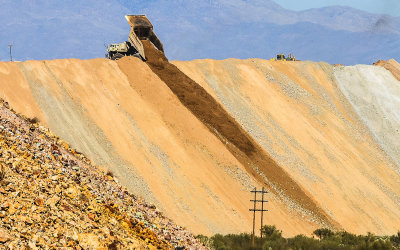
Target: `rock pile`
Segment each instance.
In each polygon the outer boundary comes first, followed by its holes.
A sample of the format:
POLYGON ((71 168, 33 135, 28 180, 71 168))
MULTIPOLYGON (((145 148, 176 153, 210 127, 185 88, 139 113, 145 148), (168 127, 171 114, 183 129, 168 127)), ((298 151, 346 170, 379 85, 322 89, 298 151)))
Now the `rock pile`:
POLYGON ((96 167, 82 154, 77 152, 47 129, 36 123, 35 119, 28 119, 21 115, 16 114, 9 106, 7 102, 0 100, 0 248, 4 246, 11 249, 32 248, 52 248, 71 247, 77 249, 96 249, 100 248, 119 249, 130 249, 134 248, 145 249, 169 249, 179 247, 195 249, 201 249, 205 248, 190 232, 176 225, 162 214, 155 206, 147 204, 141 199, 131 194, 119 184, 112 174, 96 167))

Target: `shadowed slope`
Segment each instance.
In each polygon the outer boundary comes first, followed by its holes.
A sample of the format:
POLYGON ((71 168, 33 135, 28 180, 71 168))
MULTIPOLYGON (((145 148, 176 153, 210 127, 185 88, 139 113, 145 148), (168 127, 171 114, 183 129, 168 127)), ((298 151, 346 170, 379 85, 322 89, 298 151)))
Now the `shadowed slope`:
MULTIPOLYGON (((388 156, 389 151, 384 152, 374 140, 373 131, 363 124, 363 117, 358 115, 347 98, 341 91, 341 85, 356 89, 364 83, 358 75, 369 73, 367 79, 382 79, 375 82, 386 82, 373 69, 379 68, 371 66, 365 71, 359 73, 350 69, 343 84, 336 83, 334 72, 335 68, 329 64, 303 61, 299 62, 275 62, 259 59, 238 60, 234 58, 226 60, 198 60, 186 62, 177 61, 173 62, 179 69, 199 84, 223 106, 258 144, 281 166, 285 169, 290 176, 320 204, 322 208, 346 230, 364 234, 369 231, 381 234, 396 233, 400 222, 400 181, 398 168, 388 156)), ((380 91, 364 88, 362 93, 350 95, 362 99, 367 97, 380 96, 386 91, 384 87, 380 91)), ((398 100, 393 93, 387 96, 386 104, 394 103, 398 100)), ((383 118, 373 119, 375 124, 382 124, 383 118)), ((387 109, 393 114, 399 110, 394 108, 387 109)), ((391 84, 399 86, 398 82, 391 84)), ((374 112, 368 112, 373 116, 374 112)))
MULTIPOLYGON (((186 227, 196 234, 235 233, 248 231, 252 224, 252 217, 249 211, 250 190, 259 185, 219 139, 186 108, 174 94, 146 64, 134 57, 126 57, 117 62, 105 59, 83 60, 70 59, 49 61, 29 61, 17 63, 0 63, 0 90, 2 95, 19 112, 25 113, 30 117, 38 117, 41 123, 51 128, 58 136, 81 152, 85 152, 91 160, 97 164, 111 170, 118 181, 135 194, 154 204, 177 223, 186 227)), ((275 208, 268 213, 270 217, 269 222, 278 225, 289 235, 300 233, 311 233, 319 224, 308 216, 293 210, 274 194, 268 196, 270 206, 275 208)))
MULTIPOLYGON (((134 193, 155 204, 173 220, 196 233, 206 234, 243 232, 251 229, 252 215, 249 211, 250 190, 261 185, 271 187, 272 193, 268 194, 268 213, 264 214, 265 222, 276 225, 288 235, 309 234, 317 228, 330 224, 321 218, 334 218, 339 227, 355 233, 372 232, 382 234, 395 233, 400 222, 400 178, 393 163, 371 138, 369 130, 362 122, 336 84, 332 66, 325 63, 299 62, 272 62, 260 59, 244 60, 231 59, 222 61, 200 60, 189 62, 174 62, 182 72, 161 58, 145 63, 134 57, 126 57, 116 62, 104 59, 84 60, 69 59, 50 61, 30 61, 14 63, 0 63, 0 93, 17 111, 40 120, 59 136, 81 152, 85 152, 94 162, 111 170, 118 181, 134 193)), ((350 78, 359 79, 353 73, 350 78)))
POLYGON ((148 42, 144 41, 144 46, 147 58, 147 63, 150 67, 160 78, 172 90, 182 103, 220 139, 224 143, 230 151, 256 179, 265 185, 271 191, 285 196, 313 214, 330 226, 338 226, 298 184, 253 140, 233 117, 227 113, 223 107, 208 93, 198 84, 182 72, 174 65, 169 63, 165 55, 148 42))

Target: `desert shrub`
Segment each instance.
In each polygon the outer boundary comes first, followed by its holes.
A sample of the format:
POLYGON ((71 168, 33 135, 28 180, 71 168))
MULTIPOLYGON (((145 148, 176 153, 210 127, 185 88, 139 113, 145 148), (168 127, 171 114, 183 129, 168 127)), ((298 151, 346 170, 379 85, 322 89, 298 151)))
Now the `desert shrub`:
POLYGON ((305 249, 318 249, 318 245, 319 241, 315 239, 307 237, 303 235, 298 235, 296 236, 288 239, 288 247, 292 249, 300 250, 305 249))
POLYGON ((262 227, 262 234, 265 238, 266 239, 271 241, 277 240, 281 238, 282 238, 282 231, 278 230, 275 225, 266 225, 262 227))
POLYGON ((329 229, 325 228, 320 228, 322 229, 318 229, 313 232, 313 234, 317 236, 321 240, 334 235, 334 232, 329 229))
POLYGON ((204 235, 197 235, 195 238, 199 240, 200 242, 206 246, 210 246, 210 242, 208 241, 210 241, 209 237, 208 237, 204 235))
POLYGON ((393 249, 393 247, 392 243, 388 240, 377 239, 379 240, 375 240, 372 245, 372 249, 381 250, 388 250, 393 249))
POLYGON ((263 249, 270 250, 268 249, 277 250, 284 250, 288 249, 287 242, 287 240, 283 238, 278 238, 280 239, 269 240, 271 239, 265 239, 265 241, 263 243, 262 249, 263 249))
POLYGON ((399 247, 400 249, 400 231, 396 234, 398 235, 394 235, 390 236, 390 240, 394 246, 399 247))
POLYGON ((227 249, 238 250, 251 250, 262 249, 262 245, 263 241, 258 237, 255 237, 255 244, 256 245, 252 246, 252 235, 250 234, 243 233, 241 234, 236 235, 232 234, 229 234, 224 236, 220 234, 217 234, 213 236, 209 239, 209 245, 212 249, 223 250, 227 249))
MULTIPOLYGON (((229 235, 225 236, 224 236, 220 234, 216 234, 210 239, 212 247, 215 249, 221 250, 226 249, 231 249, 230 247, 234 246, 230 239, 229 235)), ((239 237, 238 235, 237 237, 239 237)))
POLYGON ((325 240, 321 242, 316 245, 319 246, 314 249, 329 250, 334 250, 353 249, 350 247, 333 240, 325 240))
POLYGON ((393 246, 391 242, 390 241, 386 241, 381 239, 377 239, 373 241, 368 240, 370 239, 365 239, 365 241, 360 243, 356 248, 358 250, 386 250, 393 249, 393 246))
POLYGON ((345 231, 342 231, 335 234, 335 237, 339 238, 341 243, 344 245, 355 246, 360 243, 361 240, 362 242, 362 237, 358 236, 354 234, 349 233, 345 231))
POLYGON ((344 249, 365 250, 379 249, 377 250, 396 249, 400 249, 400 231, 396 235, 388 236, 377 236, 371 233, 364 235, 356 235, 344 231, 338 232, 334 232, 328 229, 318 229, 313 232, 319 239, 308 237, 301 234, 291 238, 286 238, 282 237, 282 231, 278 230, 275 226, 264 226, 262 229, 263 238, 255 236, 255 243, 252 247, 252 235, 244 233, 235 235, 234 234, 224 235, 218 234, 209 238, 201 235, 197 236, 200 241, 212 249, 222 250, 228 249, 237 250, 241 249, 246 250, 254 249, 279 250, 284 250, 288 249, 295 250, 304 250, 308 249, 317 250, 340 250, 344 249))

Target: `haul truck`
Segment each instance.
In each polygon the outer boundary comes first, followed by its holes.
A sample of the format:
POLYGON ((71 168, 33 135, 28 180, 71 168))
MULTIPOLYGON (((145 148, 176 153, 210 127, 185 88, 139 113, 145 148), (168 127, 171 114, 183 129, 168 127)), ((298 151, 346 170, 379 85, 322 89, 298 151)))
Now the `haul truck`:
POLYGON ((153 26, 149 20, 145 15, 126 15, 125 17, 131 27, 131 30, 127 41, 117 44, 111 44, 107 46, 107 52, 106 57, 113 60, 117 60, 125 56, 135 56, 141 58, 144 62, 146 59, 145 52, 141 40, 148 40, 160 51, 164 52, 163 46, 161 42, 156 35, 153 30, 153 26))

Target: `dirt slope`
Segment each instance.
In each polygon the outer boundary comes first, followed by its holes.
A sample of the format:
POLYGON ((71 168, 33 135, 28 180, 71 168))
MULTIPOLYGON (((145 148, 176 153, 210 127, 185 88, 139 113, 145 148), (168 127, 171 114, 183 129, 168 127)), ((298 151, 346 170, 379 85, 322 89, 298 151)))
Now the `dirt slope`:
MULTIPOLYGON (((397 232, 400 219, 400 193, 398 168, 374 141, 370 133, 341 91, 336 82, 333 71, 333 66, 323 63, 299 62, 272 62, 256 59, 242 60, 231 59, 222 61, 204 60, 197 60, 189 62, 174 62, 175 65, 210 93, 243 127, 304 190, 333 218, 345 229, 353 232, 364 233, 368 231, 382 233, 397 232)), ((349 85, 353 76, 348 75, 349 85)))
MULTIPOLYGON (((86 61, 76 60, 30 61, 19 63, 0 63, 0 89, 4 96, 18 111, 31 117, 37 116, 42 124, 48 125, 55 133, 80 151, 85 153, 97 164, 111 169, 119 181, 134 193, 153 203, 177 223, 186 226, 195 233, 209 234, 248 231, 251 227, 252 219, 249 211, 250 189, 257 186, 256 182, 241 164, 215 135, 183 106, 179 100, 172 92, 146 65, 136 58, 125 58, 117 63, 106 59, 98 59, 86 61)), ((273 218, 270 222, 288 228, 287 233, 292 235, 298 232, 311 232, 317 225, 310 217, 303 221, 302 214, 286 206, 276 197, 271 195, 271 205, 281 208, 271 213, 273 218)))
POLYGON ((396 79, 400 81, 400 65, 396 60, 392 59, 391 59, 387 61, 381 60, 380 60, 374 63, 375 66, 381 66, 385 68, 391 72, 396 79))
POLYGON ((347 67, 339 67, 335 68, 335 77, 340 87, 354 108, 373 134, 379 144, 400 167, 400 156, 399 152, 400 144, 400 83, 391 72, 395 72, 400 70, 400 65, 393 61, 389 64, 393 67, 390 72, 384 68, 380 67, 365 65, 359 65, 347 67))
POLYGON ((317 219, 331 227, 338 226, 309 196, 291 177, 288 173, 271 158, 269 154, 260 147, 254 139, 249 136, 235 119, 202 87, 183 73, 174 65, 169 63, 163 53, 154 48, 152 44, 145 41, 144 46, 148 60, 147 63, 150 67, 160 78, 172 90, 182 103, 186 107, 201 121, 209 128, 210 132, 214 133, 229 150, 243 165, 250 174, 272 192, 288 199, 308 212, 315 215, 317 219))
POLYGON ((399 176, 394 170, 394 164, 375 142, 370 131, 337 86, 332 66, 321 63, 297 62, 271 62, 263 60, 226 60, 222 61, 202 60, 190 62, 174 62, 178 69, 158 56, 153 61, 150 55, 148 65, 135 58, 127 57, 117 62, 104 59, 80 60, 29 61, 17 63, 0 63, 0 93, 16 110, 30 117, 38 117, 41 123, 81 152, 85 152, 94 163, 110 169, 118 181, 134 193, 153 203, 170 218, 194 232, 203 234, 251 231, 252 216, 249 211, 252 187, 271 187, 268 206, 270 210, 264 217, 265 223, 277 225, 288 236, 300 233, 308 234, 318 227, 330 225, 358 233, 374 232, 387 234, 396 232, 400 223, 399 188, 399 176))

